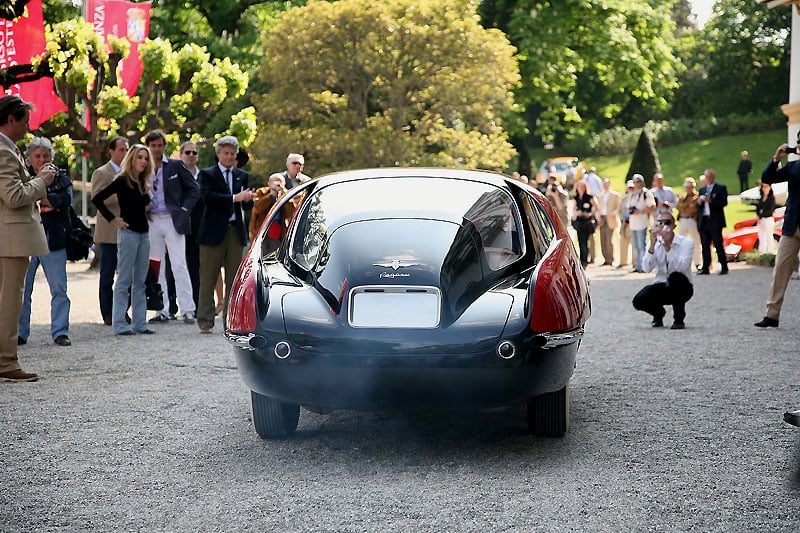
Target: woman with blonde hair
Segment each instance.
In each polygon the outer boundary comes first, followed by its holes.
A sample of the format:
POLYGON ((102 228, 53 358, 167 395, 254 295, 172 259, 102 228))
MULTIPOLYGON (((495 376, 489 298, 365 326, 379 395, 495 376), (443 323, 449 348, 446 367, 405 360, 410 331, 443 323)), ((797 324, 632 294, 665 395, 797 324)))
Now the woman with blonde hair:
POLYGON ((118 273, 113 293, 112 327, 114 335, 132 335, 136 332, 144 334, 151 334, 155 332, 147 327, 147 307, 145 291, 145 282, 148 270, 150 248, 148 214, 150 201, 149 188, 149 178, 153 174, 154 164, 149 149, 141 144, 135 144, 128 151, 121 164, 121 171, 108 187, 93 195, 92 201, 102 215, 119 230, 117 239, 118 251, 118 273), (119 202, 120 214, 117 218, 105 204, 105 200, 116 193, 119 202), (126 323, 125 316, 128 305, 129 289, 132 312, 131 326, 126 323))

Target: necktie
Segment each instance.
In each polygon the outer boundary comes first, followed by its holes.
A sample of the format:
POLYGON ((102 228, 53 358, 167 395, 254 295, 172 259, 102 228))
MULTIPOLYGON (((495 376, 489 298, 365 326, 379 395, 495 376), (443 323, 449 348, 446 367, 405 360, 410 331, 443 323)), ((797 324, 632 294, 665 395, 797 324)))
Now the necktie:
POLYGON ((233 194, 233 186, 231 176, 231 171, 230 169, 226 169, 226 181, 231 194, 233 194))
POLYGON ((15 152, 18 159, 24 166, 25 164, 25 162, 21 152, 18 147, 15 146, 15 152))

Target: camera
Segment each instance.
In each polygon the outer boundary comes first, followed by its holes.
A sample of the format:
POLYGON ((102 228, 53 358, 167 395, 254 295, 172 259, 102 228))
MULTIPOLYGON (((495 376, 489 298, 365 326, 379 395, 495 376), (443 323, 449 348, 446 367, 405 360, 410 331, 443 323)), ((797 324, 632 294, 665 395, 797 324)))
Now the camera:
POLYGON ((797 146, 788 146, 786 149, 786 153, 789 154, 794 154, 798 153, 797 146))
POLYGON ((630 214, 634 214, 635 210, 636 212, 636 207, 630 207, 630 214))
POLYGON ((54 179, 52 183, 47 189, 47 193, 60 193, 72 188, 72 183, 71 178, 67 170, 63 169, 58 169, 55 174, 54 179))
POLYGON ((659 230, 662 226, 663 225, 661 221, 656 220, 656 221, 653 222, 653 230, 659 230))

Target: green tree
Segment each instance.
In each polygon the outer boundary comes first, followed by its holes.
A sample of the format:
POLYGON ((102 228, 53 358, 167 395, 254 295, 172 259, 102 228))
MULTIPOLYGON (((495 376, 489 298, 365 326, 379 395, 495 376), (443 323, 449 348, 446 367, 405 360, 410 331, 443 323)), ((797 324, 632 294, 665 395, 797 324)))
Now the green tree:
MULTIPOLYGON (((32 64, 36 70, 46 70, 54 79, 56 91, 67 106, 67 112, 58 114, 40 128, 41 133, 52 136, 64 134, 83 142, 93 162, 97 165, 106 159, 105 146, 108 138, 121 134, 135 139, 147 130, 159 127, 170 133, 173 141, 198 133, 226 100, 243 95, 248 85, 248 75, 228 59, 212 59, 204 47, 188 44, 174 51, 169 41, 158 39, 145 41, 139 49, 144 63, 144 71, 136 96, 130 97, 119 85, 116 66, 129 54, 130 46, 126 39, 110 38, 108 48, 84 19, 63 21, 47 29, 46 55, 32 64), (84 108, 88 113, 88 124, 82 115, 84 108)), ((228 131, 236 131, 246 146, 255 135, 252 109, 229 115, 228 131)))
POLYGON ((482 29, 470 2, 449 0, 378 2, 370 0, 343 0, 335 3, 319 2, 286 11, 263 37, 264 64, 260 74, 269 92, 253 96, 260 120, 253 167, 258 172, 281 167, 288 152, 305 153, 309 172, 316 174, 335 169, 370 166, 418 165, 504 168, 515 153, 507 140, 501 117, 513 108, 512 90, 519 81, 513 48, 499 31, 482 29))
POLYGON ((791 25, 791 7, 782 7, 771 9, 750 0, 726 0, 715 2, 712 18, 702 30, 698 30, 682 39, 680 51, 681 62, 687 66, 686 72, 680 76, 681 87, 676 94, 673 107, 673 115, 684 117, 709 116, 723 116, 735 113, 769 112, 788 101, 789 71, 789 37, 791 25))
POLYGON ((643 176, 647 187, 651 187, 653 174, 661 171, 660 163, 655 146, 646 130, 642 129, 638 142, 633 154, 630 166, 626 175, 625 181, 632 179, 633 175, 637 173, 643 176))
POLYGON ((675 25, 671 19, 671 3, 640 0, 609 0, 602 2, 579 0, 519 0, 482 0, 479 10, 484 26, 502 29, 518 49, 522 82, 516 93, 517 103, 524 108, 523 114, 529 134, 514 136, 514 145, 521 153, 520 171, 528 171, 525 164, 529 151, 544 141, 558 141, 561 136, 618 125, 626 116, 631 121, 641 121, 644 116, 666 109, 673 90, 678 66, 671 49, 675 25))

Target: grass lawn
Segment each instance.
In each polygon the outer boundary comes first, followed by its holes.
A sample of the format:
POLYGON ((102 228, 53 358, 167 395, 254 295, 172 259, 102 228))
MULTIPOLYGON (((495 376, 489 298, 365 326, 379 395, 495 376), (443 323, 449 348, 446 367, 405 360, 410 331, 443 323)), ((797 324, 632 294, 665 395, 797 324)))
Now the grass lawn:
MULTIPOLYGON (((787 134, 785 128, 771 132, 720 137, 657 149, 657 153, 665 179, 665 184, 672 187, 679 195, 684 191, 683 182, 686 177, 698 178, 708 167, 716 171, 717 181, 726 185, 730 194, 739 194, 739 184, 736 172, 741 150, 748 150, 754 168, 749 185, 753 186, 779 144, 786 142, 787 134)), ((590 157, 583 159, 584 164, 596 167, 599 175, 611 179, 613 188, 621 192, 625 190, 624 183, 633 153, 619 155, 590 157)), ((726 209, 727 229, 731 229, 735 222, 755 216, 755 208, 743 204, 737 199, 731 198, 726 209)), ((558 155, 541 149, 535 153, 537 169, 543 159, 558 155)))

